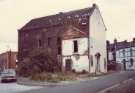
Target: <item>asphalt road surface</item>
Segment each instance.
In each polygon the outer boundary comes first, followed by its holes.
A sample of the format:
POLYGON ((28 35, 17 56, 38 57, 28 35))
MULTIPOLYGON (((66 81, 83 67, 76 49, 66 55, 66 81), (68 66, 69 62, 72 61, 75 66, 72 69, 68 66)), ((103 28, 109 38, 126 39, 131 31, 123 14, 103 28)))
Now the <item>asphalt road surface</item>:
POLYGON ((110 87, 123 81, 133 77, 134 75, 135 77, 135 72, 133 71, 129 71, 125 72, 121 72, 108 75, 102 77, 98 79, 93 80, 89 80, 78 83, 71 84, 67 85, 57 86, 46 86, 42 88, 31 90, 23 92, 16 92, 19 93, 96 93, 106 88, 110 87))
POLYGON ((42 87, 36 86, 27 86, 19 85, 15 83, 0 83, 0 93, 17 93, 21 92, 28 91, 36 89, 40 89, 42 87))

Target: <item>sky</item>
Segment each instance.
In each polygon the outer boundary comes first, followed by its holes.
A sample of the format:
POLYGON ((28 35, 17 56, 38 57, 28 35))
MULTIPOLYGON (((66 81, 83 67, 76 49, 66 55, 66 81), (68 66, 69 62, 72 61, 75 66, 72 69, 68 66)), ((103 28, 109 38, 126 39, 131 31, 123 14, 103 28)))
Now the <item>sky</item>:
POLYGON ((34 18, 41 17, 62 12, 79 9, 90 7, 93 3, 96 3, 98 6, 101 12, 101 14, 104 20, 104 22, 107 28, 107 40, 110 40, 111 42, 116 38, 119 40, 117 41, 128 40, 132 40, 133 37, 135 37, 135 0, 0 0, 0 53, 12 49, 10 50, 17 51, 17 46, 18 38, 17 34, 18 34, 17 30, 19 29, 32 19, 34 18))

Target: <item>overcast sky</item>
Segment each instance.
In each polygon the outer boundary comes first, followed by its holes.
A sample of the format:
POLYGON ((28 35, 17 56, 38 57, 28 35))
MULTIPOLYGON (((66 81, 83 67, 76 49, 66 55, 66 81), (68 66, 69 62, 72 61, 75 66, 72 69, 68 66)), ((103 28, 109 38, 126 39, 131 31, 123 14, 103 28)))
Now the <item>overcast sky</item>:
POLYGON ((134 37, 135 37, 135 0, 0 0, 0 52, 3 52, 10 49, 10 48, 13 50, 17 50, 17 29, 19 29, 23 26, 30 20, 37 17, 40 17, 53 14, 64 11, 68 11, 78 9, 89 7, 90 7, 92 3, 96 2, 99 7, 100 10, 104 20, 106 26, 108 30, 107 33, 107 39, 112 41, 114 38, 118 38, 119 41, 127 39, 130 40, 134 37))

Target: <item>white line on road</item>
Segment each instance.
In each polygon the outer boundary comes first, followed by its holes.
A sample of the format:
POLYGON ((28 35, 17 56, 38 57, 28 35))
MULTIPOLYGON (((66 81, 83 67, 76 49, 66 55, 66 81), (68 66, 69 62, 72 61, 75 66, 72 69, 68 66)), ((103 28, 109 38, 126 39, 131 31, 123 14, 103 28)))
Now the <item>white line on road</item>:
MULTIPOLYGON (((117 87, 120 86, 121 82, 120 84, 119 82, 118 84, 116 84, 110 87, 104 89, 96 93, 105 93, 106 91, 117 87)), ((132 80, 132 78, 131 78, 127 80, 125 80, 121 83, 124 83, 125 83, 130 80, 132 80)))

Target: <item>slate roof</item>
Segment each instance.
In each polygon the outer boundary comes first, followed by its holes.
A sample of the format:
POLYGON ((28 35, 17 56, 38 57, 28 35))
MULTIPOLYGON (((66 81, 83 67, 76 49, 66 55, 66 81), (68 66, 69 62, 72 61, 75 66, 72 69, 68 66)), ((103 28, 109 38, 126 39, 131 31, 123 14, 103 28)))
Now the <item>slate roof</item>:
POLYGON ((121 49, 126 48, 135 47, 135 42, 133 41, 129 42, 125 41, 121 42, 118 42, 117 45, 117 49, 121 49))
MULTIPOLYGON (((135 41, 133 41, 129 42, 125 40, 126 41, 117 42, 116 45, 116 50, 122 49, 126 48, 135 47, 135 41)), ((115 48, 115 44, 113 42, 112 44, 108 44, 110 45, 108 46, 110 51, 111 51, 115 48)))
POLYGON ((29 22, 23 27, 19 30, 23 31, 21 30, 27 30, 41 28, 46 28, 51 26, 60 25, 67 21, 72 21, 76 19, 79 23, 80 21, 83 22, 88 21, 88 17, 89 17, 96 6, 97 5, 93 4, 93 7, 86 8, 78 10, 67 12, 62 12, 58 14, 47 16, 39 18, 33 19, 29 22), (81 18, 83 19, 78 19, 81 18))

